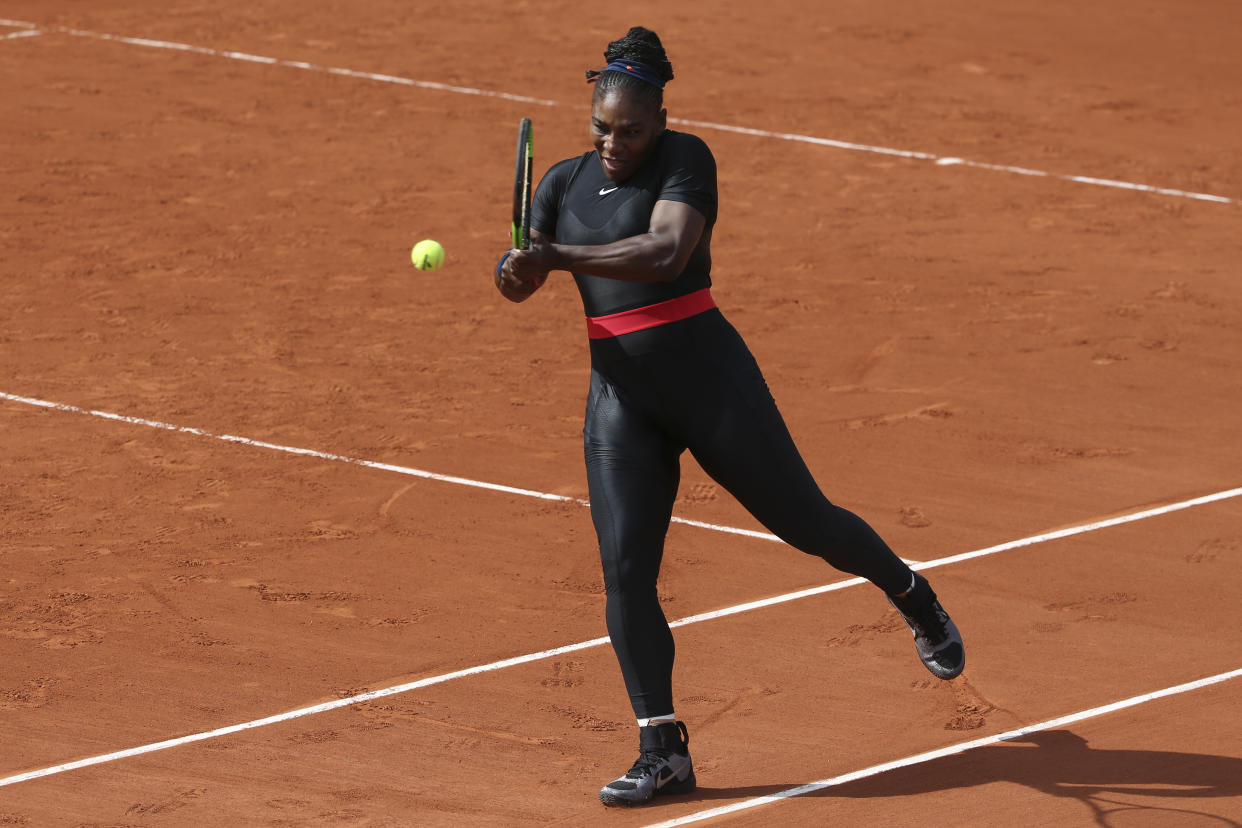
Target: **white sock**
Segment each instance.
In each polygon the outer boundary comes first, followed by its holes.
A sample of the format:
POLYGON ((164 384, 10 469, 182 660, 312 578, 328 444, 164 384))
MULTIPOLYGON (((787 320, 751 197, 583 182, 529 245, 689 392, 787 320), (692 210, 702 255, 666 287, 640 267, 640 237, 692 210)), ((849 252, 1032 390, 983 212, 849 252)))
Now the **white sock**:
POLYGON ((647 718, 641 718, 637 719, 638 725, 642 727, 657 725, 667 723, 676 723, 676 717, 674 713, 647 718))

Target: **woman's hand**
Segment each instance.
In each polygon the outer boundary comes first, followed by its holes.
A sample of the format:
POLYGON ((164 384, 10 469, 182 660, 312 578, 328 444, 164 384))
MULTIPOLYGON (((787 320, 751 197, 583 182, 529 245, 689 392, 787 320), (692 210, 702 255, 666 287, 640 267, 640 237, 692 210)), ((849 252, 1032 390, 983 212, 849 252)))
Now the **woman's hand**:
POLYGON ((544 284, 550 270, 554 269, 552 263, 553 248, 544 235, 532 231, 531 249, 527 250, 513 249, 505 253, 497 265, 495 272, 495 284, 503 296, 513 302, 520 302, 525 300, 544 284))

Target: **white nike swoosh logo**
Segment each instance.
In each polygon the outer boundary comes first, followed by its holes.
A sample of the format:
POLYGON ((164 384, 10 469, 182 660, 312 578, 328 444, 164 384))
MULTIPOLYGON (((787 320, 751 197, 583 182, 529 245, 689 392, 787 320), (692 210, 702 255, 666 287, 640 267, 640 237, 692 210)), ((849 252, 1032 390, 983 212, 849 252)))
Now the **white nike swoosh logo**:
POLYGON ((619 189, 619 185, 610 189, 605 188, 601 188, 599 192, 600 197, 608 194, 619 189))
POLYGON ((656 774, 656 788, 662 788, 669 782, 677 778, 681 772, 690 764, 688 757, 670 757, 666 764, 662 765, 658 770, 656 774), (677 768, 672 767, 674 759, 681 759, 678 763, 681 766, 677 768))

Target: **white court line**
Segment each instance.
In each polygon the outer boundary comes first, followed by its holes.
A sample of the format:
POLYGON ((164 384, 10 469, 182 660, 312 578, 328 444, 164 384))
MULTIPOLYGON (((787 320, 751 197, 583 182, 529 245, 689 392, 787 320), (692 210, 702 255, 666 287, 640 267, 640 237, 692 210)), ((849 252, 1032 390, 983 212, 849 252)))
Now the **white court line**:
POLYGON ((0 35, 0 40, 5 40, 14 39, 37 36, 43 34, 43 31, 31 29, 32 30, 26 30, 0 35))
POLYGON ((599 638, 540 652, 512 658, 357 695, 256 720, 75 761, 0 779, 0 786, 4 786, 166 749, 333 710, 462 678, 501 669, 601 645, 608 642, 609 638, 599 638))
MULTIPOLYGON (((79 760, 0 779, 0 787, 205 740, 320 713, 445 682, 545 659, 558 655, 604 645, 610 640, 606 636, 456 671, 255 720, 79 760)), ((1097 530, 1242 495, 1242 487, 1227 491, 1030 537, 947 558, 914 565, 914 569, 920 570, 981 557, 1054 539, 1097 530)), ((681 627, 839 590, 866 583, 861 577, 725 608, 672 621, 670 627, 681 627)))
POLYGON ((1227 204, 1236 203, 1235 199, 1214 195, 1108 179, 1053 173, 1021 167, 976 162, 956 157, 940 156, 930 153, 879 147, 789 133, 779 133, 707 122, 669 118, 671 123, 700 127, 735 133, 806 143, 843 149, 876 153, 913 159, 933 161, 937 166, 958 166, 1080 183, 1227 204))
MULTIPOLYGON (((84 414, 110 420, 267 449, 290 454, 344 463, 442 482, 544 500, 569 503, 589 507, 589 500, 431 472, 414 468, 356 458, 325 452, 281 445, 234 435, 213 433, 202 429, 118 414, 0 392, 1 399, 33 406, 73 413, 84 414)), ((714 531, 772 541, 781 540, 770 533, 691 520, 673 516, 671 522, 714 531)))
MULTIPOLYGON (((219 57, 247 62, 288 67, 380 82, 461 94, 496 98, 551 107, 561 106, 561 102, 502 92, 457 86, 396 76, 318 65, 305 62, 273 58, 236 51, 220 50, 182 43, 108 34, 57 26, 46 26, 44 30, 80 37, 117 42, 133 45, 219 57)), ((0 19, 0 25, 28 28, 39 25, 25 21, 0 19)))
MULTIPOLYGON (((930 161, 940 166, 959 166, 1106 187, 1226 204, 1238 203, 1236 199, 1222 196, 1101 178, 1053 173, 1021 167, 977 162, 951 156, 842 141, 792 133, 777 132, 710 122, 669 118, 671 123, 766 138, 806 143, 822 146, 930 161)), ((221 57, 235 60, 321 72, 374 81, 455 93, 496 98, 551 107, 566 106, 558 101, 483 89, 450 85, 383 74, 366 72, 256 55, 244 52, 221 50, 175 42, 123 36, 52 26, 44 29, 74 36, 125 43, 133 45, 221 57)), ((30 22, 0 19, 0 25, 31 27, 38 25, 30 22)))
POLYGON ((1064 726, 1164 698, 1196 690, 1242 677, 1242 668, 1067 715, 1024 727, 931 751, 803 785, 768 795, 648 825, 646 828, 672 828, 718 817, 878 775, 894 770, 928 762, 1006 741, 1015 740, 1027 735, 1064 726))
MULTIPOLYGON (((290 454, 344 463, 442 482, 544 500, 569 503, 590 507, 588 500, 427 471, 398 465, 366 460, 322 451, 293 447, 227 434, 219 434, 193 427, 181 426, 148 419, 83 408, 72 405, 0 392, 0 399, 43 408, 98 417, 104 419, 267 449, 290 454)), ((1242 487, 1083 525, 1078 525, 974 551, 921 563, 905 561, 917 569, 926 569, 988 555, 1001 551, 1039 543, 1125 523, 1242 495, 1242 487)), ((670 521, 693 527, 771 541, 781 541, 778 537, 770 533, 675 517, 670 521)), ((820 593, 811 591, 796 598, 820 593)))
MULTIPOLYGON (((968 552, 924 562, 907 562, 913 570, 921 571, 984 557, 1001 552, 1033 545, 1163 515, 1193 507, 1242 496, 1242 487, 1097 521, 1056 530, 968 552)), ((851 579, 743 604, 682 619, 670 623, 671 628, 727 616, 839 590, 848 587, 866 583, 865 579, 857 577, 851 579)))

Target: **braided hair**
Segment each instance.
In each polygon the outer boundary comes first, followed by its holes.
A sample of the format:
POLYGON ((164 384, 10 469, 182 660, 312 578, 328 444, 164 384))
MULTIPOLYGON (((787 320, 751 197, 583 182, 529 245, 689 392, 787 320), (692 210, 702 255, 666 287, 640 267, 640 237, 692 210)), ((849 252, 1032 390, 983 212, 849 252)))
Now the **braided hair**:
POLYGON ((661 82, 660 86, 625 72, 608 70, 588 70, 586 74, 588 82, 596 83, 595 96, 597 100, 613 89, 623 89, 649 101, 659 110, 663 105, 663 95, 662 84, 674 79, 673 69, 659 38, 655 32, 643 27, 632 27, 623 38, 609 43, 604 55, 605 59, 609 64, 615 61, 636 61, 648 67, 661 82))

